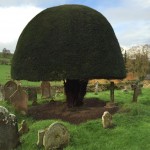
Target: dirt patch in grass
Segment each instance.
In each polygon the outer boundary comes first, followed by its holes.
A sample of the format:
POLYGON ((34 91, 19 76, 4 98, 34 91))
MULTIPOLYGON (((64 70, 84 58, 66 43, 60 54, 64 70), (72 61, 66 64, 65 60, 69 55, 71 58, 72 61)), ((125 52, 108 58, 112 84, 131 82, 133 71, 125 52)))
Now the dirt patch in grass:
POLYGON ((28 114, 30 116, 37 120, 52 119, 61 119, 61 120, 69 122, 73 124, 78 124, 94 119, 101 118, 103 112, 107 110, 108 111, 112 114, 113 114, 119 109, 115 108, 105 108, 106 102, 96 99, 88 99, 84 100, 84 105, 80 107, 69 108, 67 107, 67 103, 59 101, 51 101, 45 104, 41 104, 36 106, 29 107, 28 114))

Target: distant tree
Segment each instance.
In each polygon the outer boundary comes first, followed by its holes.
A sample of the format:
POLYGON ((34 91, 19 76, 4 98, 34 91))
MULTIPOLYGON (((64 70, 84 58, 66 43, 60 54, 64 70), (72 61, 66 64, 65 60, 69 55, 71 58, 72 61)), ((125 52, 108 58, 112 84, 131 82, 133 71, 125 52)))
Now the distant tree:
POLYGON ((135 58, 133 56, 131 59, 131 56, 127 55, 126 60, 126 67, 127 73, 132 72, 134 75, 136 73, 135 66, 135 58))
POLYGON ((148 57, 148 51, 143 49, 141 50, 143 51, 138 51, 138 52, 129 56, 128 54, 127 58, 127 62, 126 64, 127 72, 132 72, 132 73, 137 75, 140 80, 144 79, 144 78, 149 71, 150 69, 150 63, 148 57))
POLYGON ((149 70, 149 62, 148 55, 148 51, 142 50, 142 52, 136 54, 135 68, 138 76, 140 80, 144 79, 144 78, 148 72, 149 70))

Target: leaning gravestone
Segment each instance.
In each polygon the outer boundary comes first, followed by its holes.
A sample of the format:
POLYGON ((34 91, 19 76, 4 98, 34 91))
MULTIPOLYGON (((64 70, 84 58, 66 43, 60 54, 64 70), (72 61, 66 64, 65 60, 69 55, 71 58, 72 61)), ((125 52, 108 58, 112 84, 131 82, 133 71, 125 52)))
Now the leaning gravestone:
POLYGON ((4 86, 4 100, 9 100, 10 96, 17 90, 17 84, 13 81, 8 81, 4 86))
POLYGON ((70 138, 70 135, 67 129, 63 124, 56 122, 52 124, 51 124, 45 132, 43 139, 43 144, 45 148, 45 150, 55 150, 60 149, 60 150, 67 146, 69 142, 70 138))
POLYGON ((27 107, 28 100, 28 96, 26 92, 22 89, 20 85, 19 85, 17 90, 10 96, 10 101, 16 110, 22 113, 22 114, 26 114, 27 113, 28 105, 27 107))
POLYGON ((10 114, 6 108, 1 106, 0 107, 0 150, 12 150, 16 148, 19 143, 19 142, 18 125, 16 117, 14 114, 10 114))
POLYGON ((41 85, 42 97, 43 98, 50 98, 51 97, 51 93, 50 84, 48 81, 42 81, 41 85))

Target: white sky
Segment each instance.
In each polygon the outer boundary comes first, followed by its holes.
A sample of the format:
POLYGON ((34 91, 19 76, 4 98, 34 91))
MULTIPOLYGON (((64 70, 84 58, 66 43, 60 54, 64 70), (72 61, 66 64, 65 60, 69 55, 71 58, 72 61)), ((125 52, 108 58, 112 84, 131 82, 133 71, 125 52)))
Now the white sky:
POLYGON ((24 28, 29 21, 37 14, 41 11, 49 7, 64 4, 75 4, 73 3, 79 4, 86 5, 90 7, 99 11, 106 17, 113 27, 117 37, 121 46, 128 47, 133 45, 144 44, 150 44, 150 0, 0 0, 0 51, 6 48, 14 52, 18 38, 24 28))

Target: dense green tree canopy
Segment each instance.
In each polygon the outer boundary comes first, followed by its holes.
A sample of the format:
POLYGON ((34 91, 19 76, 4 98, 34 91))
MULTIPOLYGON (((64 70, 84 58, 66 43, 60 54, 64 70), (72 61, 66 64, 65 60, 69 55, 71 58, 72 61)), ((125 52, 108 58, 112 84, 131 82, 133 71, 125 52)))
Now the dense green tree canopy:
POLYGON ((125 69, 123 59, 118 41, 112 28, 110 24, 107 20, 102 14, 97 11, 85 6, 79 5, 64 5, 60 6, 49 8, 43 11, 33 18, 27 25, 24 29, 19 38, 12 62, 11 73, 13 79, 22 80, 22 79, 34 81, 47 80, 77 79, 91 79, 95 78, 116 79, 121 79, 125 77, 125 69))

